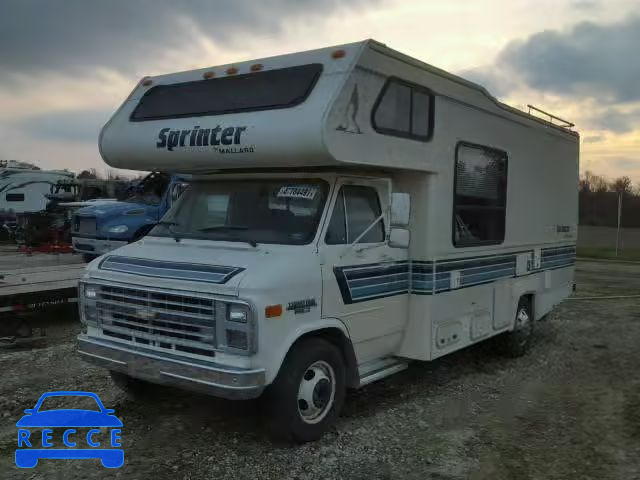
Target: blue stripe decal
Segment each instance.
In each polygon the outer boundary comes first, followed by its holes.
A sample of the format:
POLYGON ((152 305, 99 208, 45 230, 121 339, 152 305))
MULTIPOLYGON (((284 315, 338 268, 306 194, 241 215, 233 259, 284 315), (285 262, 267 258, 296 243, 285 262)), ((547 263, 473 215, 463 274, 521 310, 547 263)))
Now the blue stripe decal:
POLYGON ((99 268, 103 270, 140 275, 149 277, 185 280, 208 283, 223 284, 237 274, 244 270, 243 268, 224 266, 215 266, 177 262, 171 262, 134 258, 111 255, 106 257, 101 263, 99 268))
MULTIPOLYGON (((516 277, 516 259, 519 254, 530 253, 533 260, 533 250, 489 256, 467 257, 437 261, 410 261, 335 267, 334 272, 345 304, 349 304, 403 294, 430 295, 494 282, 501 279, 516 277), (451 288, 451 272, 458 272, 460 276, 460 286, 456 289, 451 288)), ((576 246, 542 248, 540 269, 530 269, 529 273, 539 273, 546 270, 568 267, 575 263, 576 246)))

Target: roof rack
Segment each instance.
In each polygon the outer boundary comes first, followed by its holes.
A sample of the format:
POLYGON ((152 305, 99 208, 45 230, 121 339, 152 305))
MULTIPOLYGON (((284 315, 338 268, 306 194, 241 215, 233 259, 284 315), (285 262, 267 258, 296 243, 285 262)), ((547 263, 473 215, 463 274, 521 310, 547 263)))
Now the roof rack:
POLYGON ((552 124, 564 128, 570 129, 575 126, 575 124, 545 111, 534 106, 530 104, 527 105, 529 110, 527 114, 532 115, 532 110, 536 112, 540 113, 549 117, 548 121, 552 124), (554 123, 554 120, 562 123, 559 124, 554 123))

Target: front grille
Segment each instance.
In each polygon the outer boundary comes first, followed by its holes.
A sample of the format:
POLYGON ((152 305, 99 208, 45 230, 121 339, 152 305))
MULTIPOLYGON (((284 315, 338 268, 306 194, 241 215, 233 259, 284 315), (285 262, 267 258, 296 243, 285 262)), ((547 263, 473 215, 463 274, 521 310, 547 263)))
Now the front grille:
POLYGON ((131 288, 102 285, 96 287, 96 307, 98 324, 102 327, 105 336, 143 346, 149 346, 180 353, 188 353, 213 357, 215 347, 216 303, 214 299, 170 293, 164 293, 131 288))
POLYGON ((79 234, 95 236, 97 231, 96 224, 96 218, 92 217, 76 216, 74 222, 74 232, 79 234))

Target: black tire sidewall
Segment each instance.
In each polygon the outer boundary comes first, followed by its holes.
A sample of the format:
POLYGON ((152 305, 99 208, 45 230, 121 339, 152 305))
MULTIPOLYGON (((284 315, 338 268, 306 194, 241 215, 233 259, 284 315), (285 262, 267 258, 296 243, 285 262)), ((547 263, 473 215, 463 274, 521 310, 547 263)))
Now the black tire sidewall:
POLYGON ((346 374, 344 361, 340 350, 332 344, 322 339, 310 339, 302 341, 294 346, 287 355, 275 380, 267 391, 267 399, 269 410, 268 422, 271 433, 276 439, 290 441, 307 442, 319 439, 338 417, 343 406, 346 390, 345 384, 346 374), (309 424, 303 421, 299 413, 297 396, 300 383, 305 372, 310 365, 321 360, 327 362, 333 369, 335 376, 335 388, 333 404, 330 410, 322 420, 316 424, 309 424))
POLYGON ((532 313, 531 301, 527 297, 523 297, 519 300, 514 319, 514 330, 507 333, 502 336, 500 344, 500 349, 504 355, 511 357, 519 357, 525 354, 530 348, 533 340, 534 326, 534 319, 532 313), (529 316, 529 321, 526 329, 517 329, 516 320, 519 313, 524 308, 529 316))

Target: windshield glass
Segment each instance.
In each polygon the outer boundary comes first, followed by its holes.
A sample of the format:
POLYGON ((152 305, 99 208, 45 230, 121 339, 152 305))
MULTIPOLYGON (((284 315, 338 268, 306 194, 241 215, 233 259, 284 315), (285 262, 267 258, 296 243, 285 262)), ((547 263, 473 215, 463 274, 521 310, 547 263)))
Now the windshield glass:
POLYGON ((126 201, 154 205, 158 205, 162 200, 163 195, 171 180, 169 175, 159 172, 153 172, 129 189, 129 195, 126 201))
POLYGON ((286 179, 270 180, 260 179, 258 180, 231 180, 195 182, 191 184, 157 226, 151 231, 150 235, 177 238, 188 238, 255 243, 290 244, 307 244, 313 239, 323 210, 329 186, 325 181, 317 179, 286 179))

